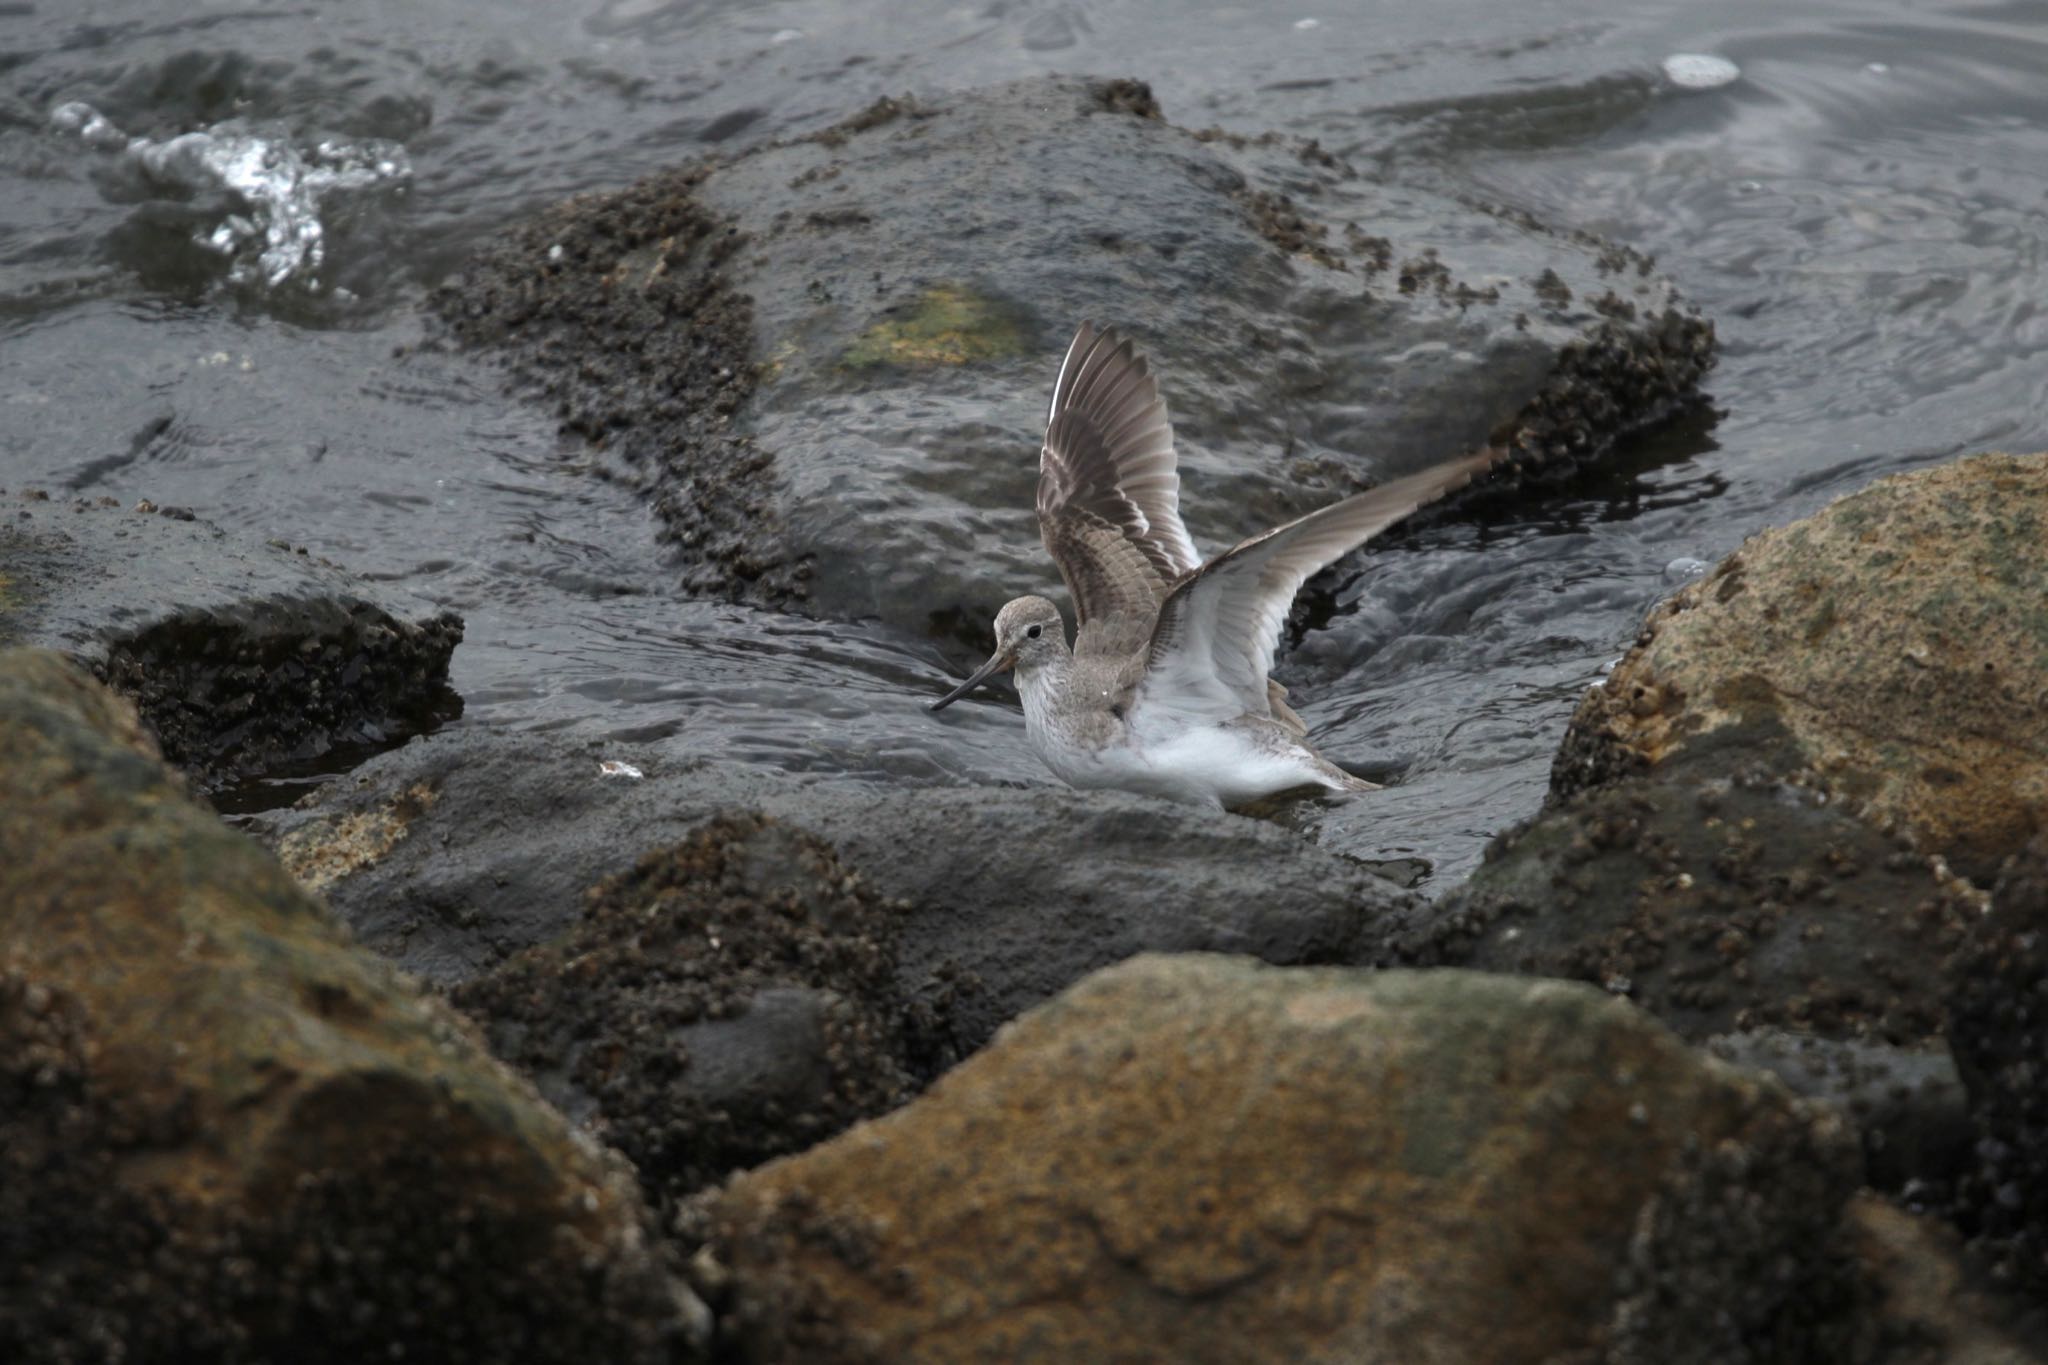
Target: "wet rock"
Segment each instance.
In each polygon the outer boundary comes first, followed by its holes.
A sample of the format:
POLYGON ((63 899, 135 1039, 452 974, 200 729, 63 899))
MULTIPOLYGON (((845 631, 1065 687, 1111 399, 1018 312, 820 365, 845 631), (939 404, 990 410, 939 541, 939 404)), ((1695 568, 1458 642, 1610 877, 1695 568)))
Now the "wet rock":
POLYGON ((1979 1168, 1961 1193, 1959 1214, 2004 1274, 2036 1294, 2048 1293, 2048 839, 2039 839, 2009 865, 1993 894, 1991 907, 1949 966, 1950 1044, 1968 1092, 1979 1135, 1979 1168))
POLYGON ((1523 470, 1559 473, 1600 455, 1615 437, 1693 402, 1713 349, 1712 330, 1633 252, 1512 213, 1375 181, 1311 143, 1185 131, 1166 122, 1140 83, 1050 78, 924 99, 887 99, 830 130, 568 203, 515 230, 435 298, 456 337, 496 349, 573 431, 613 451, 657 508, 693 588, 923 630, 979 627, 1010 594, 1050 580, 1031 512, 1037 441, 1058 355, 1082 317, 1125 325, 1160 365, 1182 452, 1184 509, 1199 543, 1221 547, 1342 494, 1493 440, 1514 449, 1523 470))
POLYGON ((2048 1359, 2048 1328, 2037 1307, 2032 1312, 1986 1285, 1970 1269, 1951 1231, 1925 1218, 1913 1216, 1866 1192, 1853 1197, 1845 1212, 1845 1244, 1876 1293, 1871 1295, 1866 1348, 1857 1358, 1885 1365, 2039 1365, 2048 1359))
POLYGON ((811 1151, 734 1179, 709 1211, 710 1255, 726 1294, 719 1321, 738 1360, 1349 1360, 1825 1360, 1842 1358, 1844 1319, 1856 1302, 1847 1264, 1829 1249, 1839 1210, 1856 1183, 1854 1143, 1834 1117, 1796 1104, 1778 1086, 1699 1058, 1641 1012, 1582 987, 1454 972, 1275 971, 1239 958, 1146 956, 1093 976, 1020 1020, 913 1104, 811 1151))
POLYGON ((1832 1105, 1861 1133, 1866 1183, 1876 1189, 1924 1200, 1927 1191, 1948 1189, 1971 1161, 1974 1136, 1962 1086, 1946 1047, 1911 1049, 1863 1041, 1835 1041, 1773 1028, 1710 1038, 1704 1046, 1710 1054, 1733 1065, 1771 1073, 1799 1097, 1832 1105))
POLYGON ((1243 952, 1283 963, 1370 961, 1383 935, 1422 904, 1360 866, 1265 823, 1119 793, 983 788, 879 792, 864 785, 813 784, 762 769, 712 763, 671 751, 578 745, 537 734, 449 730, 375 759, 298 809, 265 818, 283 861, 295 869, 349 868, 324 886, 329 902, 366 944, 443 983, 466 980, 576 925, 583 889, 627 867, 638 852, 672 844, 715 814, 757 811, 818 836, 884 900, 905 901, 892 950, 895 996, 943 1008, 946 1034, 933 1045, 960 1055, 981 1045, 1001 1023, 1094 969, 1146 950, 1243 952), (598 761, 622 756, 647 774, 640 781, 601 780, 598 761))
POLYGON ((266 852, 195 803, 155 755, 132 709, 55 653, 16 649, 0 653, 0 1359, 68 1361, 671 1360, 690 1356, 709 1319, 670 1269, 628 1172, 578 1133, 489 1055, 454 1014, 354 947, 266 852))
POLYGON ((805 1147, 910 1097, 911 1015, 893 999, 892 950, 899 916, 813 836, 758 817, 716 818, 673 847, 657 850, 592 890, 575 929, 454 990, 452 1000, 480 1021, 497 1053, 535 1077, 546 1096, 631 1158, 650 1192, 665 1199, 688 1194, 736 1169, 805 1147))
POLYGON ((1884 479, 1792 525, 1763 532, 1652 613, 1635 646, 1576 713, 1553 771, 1553 791, 1563 795, 1714 749, 1725 772, 1752 766, 1827 792, 1877 824, 1901 829, 1986 885, 2002 860, 2048 826, 2048 616, 2048 458, 1984 455, 1884 479))
POLYGON ((463 634, 460 618, 379 592, 331 565, 279 544, 245 543, 175 507, 120 508, 109 500, 66 503, 20 494, 0 498, 0 643, 60 648, 134 702, 165 755, 207 793, 249 776, 313 760, 334 750, 389 745, 460 710, 447 681, 450 655, 463 634))
POLYGON ((1637 1001, 1690 1041, 1768 1025, 1831 1038, 1914 1044, 1941 1037, 1944 1004, 1937 964, 1959 945, 1983 898, 1972 887, 1811 791, 1766 779, 1727 780, 1699 764, 1671 765, 1654 779, 1628 779, 1554 803, 1530 821, 1498 837, 1471 878, 1395 939, 1388 960, 1409 965, 1458 965, 1587 981, 1637 1001))

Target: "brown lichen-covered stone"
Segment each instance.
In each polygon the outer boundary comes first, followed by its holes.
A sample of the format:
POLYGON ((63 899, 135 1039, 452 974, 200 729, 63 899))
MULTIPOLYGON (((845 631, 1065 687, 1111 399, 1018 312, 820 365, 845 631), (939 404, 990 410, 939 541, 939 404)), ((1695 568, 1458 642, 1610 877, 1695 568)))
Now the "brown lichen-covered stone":
POLYGON ((45 1361, 130 1360, 674 1360, 704 1328, 703 1309, 669 1272, 628 1175, 489 1057, 453 1014, 356 949, 267 853, 197 805, 144 741, 132 711, 54 653, 17 649, 0 654, 0 1359, 45 1361))
POLYGON ((1987 882, 2001 860, 2048 826, 2048 503, 2048 457, 1993 454, 1883 479, 1799 522, 1764 532, 1653 612, 1634 648, 1580 706, 1553 771, 1552 789, 1560 795, 1662 765, 1712 742, 1737 750, 1742 760, 1826 790, 1878 823, 1908 829, 1924 847, 1987 882))
POLYGON ((712 1253, 724 1273, 725 1317, 740 1358, 759 1361, 1541 1361, 1559 1359, 1671 1360, 1828 1359, 1849 1288, 1828 1241, 1857 1167, 1847 1130, 1776 1087, 1697 1056, 1641 1012, 1580 986, 1469 974, 1266 968, 1241 958, 1145 956, 1095 975, 1017 1022, 905 1110, 734 1180, 712 1209, 712 1253))

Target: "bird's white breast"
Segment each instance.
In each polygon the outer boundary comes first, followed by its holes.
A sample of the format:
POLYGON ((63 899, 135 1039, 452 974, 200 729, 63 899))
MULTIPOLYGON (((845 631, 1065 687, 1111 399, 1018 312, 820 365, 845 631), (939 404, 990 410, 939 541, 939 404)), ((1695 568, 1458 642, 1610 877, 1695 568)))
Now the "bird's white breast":
POLYGON ((1028 734, 1036 752, 1059 777, 1075 787, 1131 790, 1199 804, 1239 805, 1273 793, 1325 782, 1304 752, 1266 728, 1213 722, 1141 706, 1126 720, 1097 711, 1091 724, 1078 723, 1075 710, 1054 711, 1051 689, 1020 679, 1028 734))

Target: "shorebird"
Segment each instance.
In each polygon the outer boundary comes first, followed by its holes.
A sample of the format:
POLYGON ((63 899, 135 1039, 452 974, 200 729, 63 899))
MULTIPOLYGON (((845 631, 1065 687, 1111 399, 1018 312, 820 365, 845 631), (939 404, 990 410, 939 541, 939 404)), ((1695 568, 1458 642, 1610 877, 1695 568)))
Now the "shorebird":
POLYGON ((1041 456, 1036 504, 1042 538, 1073 600, 1078 626, 1070 649, 1059 607, 1040 595, 1007 602, 995 619, 996 650, 986 663, 929 709, 943 709, 998 673, 1014 668, 1030 743, 1052 771, 1074 787, 1112 787, 1227 809, 1299 792, 1351 793, 1379 789, 1318 755, 1268 669, 1291 601, 1307 578, 1415 509, 1467 483, 1501 453, 1490 448, 1384 484, 1243 541, 1204 563, 1196 551, 1178 511, 1179 482, 1172 430, 1157 382, 1131 340, 1084 322, 1068 348, 1055 383, 1041 456))

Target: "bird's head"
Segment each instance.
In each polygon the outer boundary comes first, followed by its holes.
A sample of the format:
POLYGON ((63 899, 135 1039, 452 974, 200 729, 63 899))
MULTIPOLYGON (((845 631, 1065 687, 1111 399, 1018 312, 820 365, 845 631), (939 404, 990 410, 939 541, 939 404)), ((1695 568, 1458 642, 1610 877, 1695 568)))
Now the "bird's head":
POLYGON ((1026 676, 1067 650, 1063 619, 1056 605, 1040 596, 1026 596, 1012 600, 1003 607, 995 619, 996 648, 990 659, 955 689, 929 706, 934 711, 944 708, 996 674, 1014 668, 1026 676))

